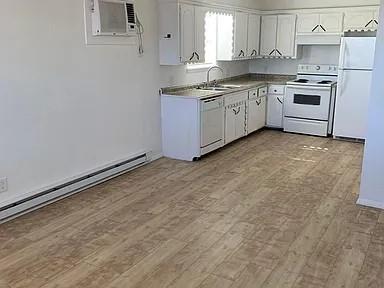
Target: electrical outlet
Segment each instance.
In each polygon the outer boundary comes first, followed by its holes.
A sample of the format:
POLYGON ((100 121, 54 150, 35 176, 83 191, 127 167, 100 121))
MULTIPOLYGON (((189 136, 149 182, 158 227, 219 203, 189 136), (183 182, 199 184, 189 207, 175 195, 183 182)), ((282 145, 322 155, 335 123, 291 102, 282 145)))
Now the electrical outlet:
POLYGON ((0 193, 3 193, 7 191, 8 189, 8 183, 7 178, 0 178, 0 193))

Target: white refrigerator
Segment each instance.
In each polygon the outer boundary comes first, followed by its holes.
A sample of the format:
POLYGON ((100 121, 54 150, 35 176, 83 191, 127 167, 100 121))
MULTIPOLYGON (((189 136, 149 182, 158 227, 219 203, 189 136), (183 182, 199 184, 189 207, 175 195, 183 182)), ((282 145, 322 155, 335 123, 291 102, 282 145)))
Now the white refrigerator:
POLYGON ((337 137, 362 139, 366 138, 368 111, 368 107, 371 88, 372 72, 374 60, 376 37, 343 37, 341 47, 338 80, 334 125, 334 136, 337 137))

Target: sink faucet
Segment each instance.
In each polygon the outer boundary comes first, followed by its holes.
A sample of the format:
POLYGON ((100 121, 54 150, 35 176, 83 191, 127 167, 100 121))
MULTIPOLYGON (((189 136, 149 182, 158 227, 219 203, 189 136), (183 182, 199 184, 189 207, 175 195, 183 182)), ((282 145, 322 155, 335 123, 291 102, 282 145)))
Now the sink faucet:
POLYGON ((217 66, 213 66, 209 68, 207 72, 207 86, 209 85, 210 81, 210 72, 214 69, 219 69, 222 73, 224 76, 224 71, 221 67, 217 66))

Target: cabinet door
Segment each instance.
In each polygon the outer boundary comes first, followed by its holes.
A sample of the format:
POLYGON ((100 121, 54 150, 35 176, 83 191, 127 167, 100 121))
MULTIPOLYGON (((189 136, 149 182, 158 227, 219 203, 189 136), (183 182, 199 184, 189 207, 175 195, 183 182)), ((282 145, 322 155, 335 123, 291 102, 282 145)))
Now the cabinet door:
POLYGON ((319 31, 323 33, 341 33, 343 30, 343 22, 344 14, 342 13, 329 13, 325 14, 320 14, 320 27, 319 31))
POLYGON ((225 111, 225 144, 229 143, 237 139, 236 136, 236 125, 237 113, 238 109, 236 108, 229 108, 227 107, 225 111))
POLYGON ((197 62, 205 63, 205 21, 206 15, 208 11, 205 7, 196 6, 195 9, 195 50, 194 48, 196 55, 197 53, 197 62))
POLYGON ((296 49, 295 50, 296 28, 296 15, 280 15, 278 17, 277 40, 276 48, 277 56, 294 57, 296 49))
POLYGON ((244 102, 244 104, 236 108, 237 110, 238 108, 238 112, 236 116, 236 139, 246 136, 246 105, 244 102))
POLYGON ((191 5, 182 4, 180 7, 180 28, 181 38, 180 36, 181 41, 180 45, 181 49, 181 56, 182 62, 188 62, 197 61, 197 57, 195 57, 195 7, 191 5))
POLYGON ((247 46, 248 24, 248 13, 236 12, 235 15, 235 22, 234 49, 234 53, 233 58, 239 58, 246 57, 247 50, 247 46))
POLYGON ((283 105, 284 99, 283 95, 273 95, 269 94, 267 100, 267 126, 277 128, 283 128, 283 105))
POLYGON ((263 97, 255 99, 249 101, 248 108, 248 121, 247 123, 248 133, 251 133, 256 131, 264 127, 266 123, 266 97, 263 97))
POLYGON ((248 35, 247 56, 250 57, 254 57, 259 55, 260 53, 259 49, 260 47, 260 34, 261 18, 259 15, 251 14, 248 17, 248 35))
POLYGON ((276 43, 277 29, 278 20, 278 16, 262 16, 261 27, 261 38, 260 43, 261 41, 260 55, 265 56, 275 56, 276 43))
POLYGON ((341 88, 337 90, 336 105, 334 124, 334 135, 338 137, 365 139, 366 135, 367 124, 372 77, 372 72, 368 71, 341 71, 339 77, 339 84, 341 88))
POLYGON ((345 13, 344 24, 344 31, 348 31, 361 30, 365 29, 372 28, 373 22, 373 11, 354 11, 352 12, 347 12, 345 13))
POLYGON ((318 32, 320 22, 319 15, 320 14, 299 14, 297 20, 297 32, 300 33, 309 33, 318 32))

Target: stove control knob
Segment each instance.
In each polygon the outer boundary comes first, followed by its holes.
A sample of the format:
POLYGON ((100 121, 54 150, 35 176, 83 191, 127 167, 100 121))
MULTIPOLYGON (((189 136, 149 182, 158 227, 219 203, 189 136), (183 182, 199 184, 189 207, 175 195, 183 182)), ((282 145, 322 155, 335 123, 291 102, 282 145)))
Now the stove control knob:
POLYGON ((318 71, 322 68, 319 66, 320 65, 316 66, 316 70, 318 71))

